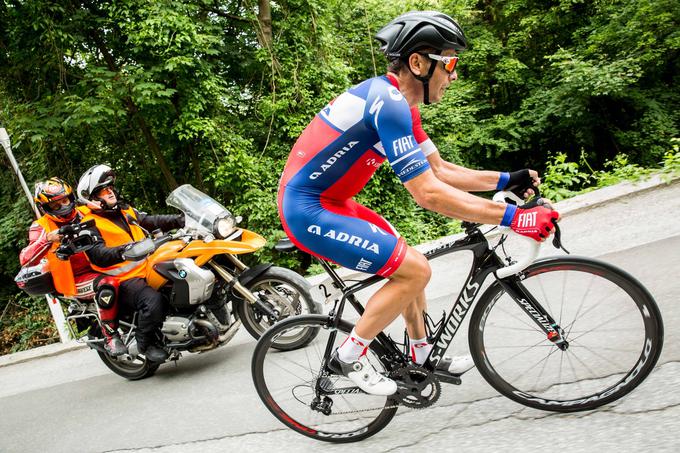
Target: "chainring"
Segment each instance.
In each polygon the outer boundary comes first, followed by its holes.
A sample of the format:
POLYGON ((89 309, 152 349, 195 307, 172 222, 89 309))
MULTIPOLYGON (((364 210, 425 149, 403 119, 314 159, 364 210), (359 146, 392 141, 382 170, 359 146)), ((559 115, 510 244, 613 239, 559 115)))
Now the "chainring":
POLYGON ((441 385, 439 380, 435 375, 420 367, 412 366, 406 366, 395 369, 390 373, 390 377, 396 381, 398 388, 394 396, 403 406, 416 409, 420 409, 428 407, 434 404, 439 398, 441 394, 441 385))

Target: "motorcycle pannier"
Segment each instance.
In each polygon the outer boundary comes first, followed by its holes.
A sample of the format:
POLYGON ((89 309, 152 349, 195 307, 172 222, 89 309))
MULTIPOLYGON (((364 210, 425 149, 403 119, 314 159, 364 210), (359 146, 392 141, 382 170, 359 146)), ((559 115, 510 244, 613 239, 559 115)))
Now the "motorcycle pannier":
POLYGON ((22 268, 15 278, 16 285, 31 296, 39 296, 56 292, 51 273, 42 271, 43 266, 41 264, 22 268))

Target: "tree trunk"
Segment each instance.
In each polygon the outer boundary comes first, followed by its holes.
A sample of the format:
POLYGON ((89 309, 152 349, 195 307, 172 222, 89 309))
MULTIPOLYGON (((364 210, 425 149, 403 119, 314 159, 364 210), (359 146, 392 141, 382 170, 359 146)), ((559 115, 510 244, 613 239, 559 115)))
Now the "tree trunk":
MULTIPOLYGON (((123 98, 123 100, 129 115, 136 120, 156 161, 162 173, 166 183, 171 190, 179 186, 177 182, 172 174, 156 139, 144 118, 139 112, 138 108, 130 96, 123 98)), ((97 47, 102 54, 109 70, 118 74, 119 71, 112 56, 102 40, 99 37, 94 29, 91 34, 97 47)))
POLYGON ((269 49, 271 48, 273 36, 272 27, 271 11, 270 0, 258 0, 258 13, 257 15, 259 28, 258 31, 258 35, 261 45, 269 49))

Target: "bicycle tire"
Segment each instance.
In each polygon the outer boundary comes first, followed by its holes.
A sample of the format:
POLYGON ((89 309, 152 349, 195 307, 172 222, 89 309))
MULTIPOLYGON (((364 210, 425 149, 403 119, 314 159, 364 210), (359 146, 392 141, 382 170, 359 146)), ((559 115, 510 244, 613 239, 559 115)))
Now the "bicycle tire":
POLYGON ((651 294, 631 275, 612 265, 593 259, 577 257, 558 257, 539 261, 516 276, 563 329, 570 347, 561 351, 505 291, 498 281, 491 285, 481 297, 472 314, 468 336, 470 350, 478 370, 485 380, 504 396, 532 408, 561 412, 570 412, 590 410, 615 401, 633 390, 649 375, 658 360, 663 344, 663 324, 659 310, 651 294), (542 375, 546 372, 557 371, 557 380, 542 375), (577 372, 575 365, 582 365, 586 371, 577 372), (559 312, 553 303, 560 299, 559 312), (516 354, 508 357, 508 350, 516 354), (596 330, 601 336, 595 339, 596 330))
MULTIPOLYGON (((319 440, 338 443, 359 441, 375 434, 388 424, 397 411, 397 402, 391 398, 365 394, 333 395, 333 407, 343 404, 354 409, 353 414, 365 414, 370 411, 377 415, 367 417, 372 419, 364 425, 361 416, 351 415, 354 419, 343 418, 331 419, 334 414, 326 415, 312 409, 309 404, 313 396, 323 355, 328 340, 327 336, 332 332, 329 327, 332 318, 326 315, 300 315, 279 322, 264 333, 258 341, 253 354, 251 370, 255 387, 260 398, 269 411, 290 429, 309 437, 319 440), (319 335, 309 345, 296 351, 282 350, 273 345, 277 336, 293 329, 310 329, 319 330, 319 335), (358 409, 356 405, 362 403, 377 406, 373 409, 358 409), (318 419, 316 424, 301 418, 318 419), (286 380, 296 380, 297 384, 287 384, 286 380), (351 429, 347 429, 348 425, 358 424, 351 429), (305 373, 304 377, 297 376, 297 373, 305 373), (284 368, 286 362, 290 367, 284 368), (310 395, 303 395, 306 391, 310 395)), ((387 365, 380 359, 382 347, 374 341, 369 348, 369 355, 374 366, 378 360, 383 366, 387 365)), ((354 326, 342 320, 337 330, 348 334, 354 326)), ((346 378, 332 375, 334 385, 346 378)), ((347 388, 341 383, 339 388, 347 388)))

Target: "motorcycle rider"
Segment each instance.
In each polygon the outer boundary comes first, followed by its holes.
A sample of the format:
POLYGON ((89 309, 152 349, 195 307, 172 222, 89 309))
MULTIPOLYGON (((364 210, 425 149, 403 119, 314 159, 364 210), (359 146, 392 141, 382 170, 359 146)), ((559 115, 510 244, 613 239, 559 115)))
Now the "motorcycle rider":
POLYGON ((167 231, 184 226, 184 215, 148 215, 133 208, 121 199, 115 187, 116 176, 113 170, 107 165, 98 164, 91 167, 80 178, 77 189, 78 199, 93 207, 83 220, 95 219, 95 226, 92 230, 98 241, 86 254, 94 270, 111 277, 107 281, 110 297, 107 301, 116 301, 138 312, 138 324, 136 335, 138 350, 145 355, 148 360, 155 362, 163 362, 169 355, 158 343, 164 313, 161 294, 147 284, 144 278, 146 274, 146 259, 139 261, 127 261, 122 255, 132 243, 145 239, 147 232, 159 229, 167 231))
MULTIPOLYGON (((58 259, 55 252, 62 238, 58 231, 61 226, 79 223, 89 212, 89 208, 84 206, 76 206, 75 196, 70 185, 55 176, 35 183, 34 200, 42 216, 31 224, 29 231, 29 243, 20 253, 19 259, 22 266, 36 263, 45 258, 53 278, 55 289, 65 296, 71 296, 83 299, 90 299, 100 294, 95 292, 102 276, 94 271, 84 253, 77 253, 64 260, 58 259)), ((127 350, 114 327, 115 321, 109 321, 110 313, 100 308, 99 312, 105 339, 104 348, 113 357, 125 354, 127 350)))

